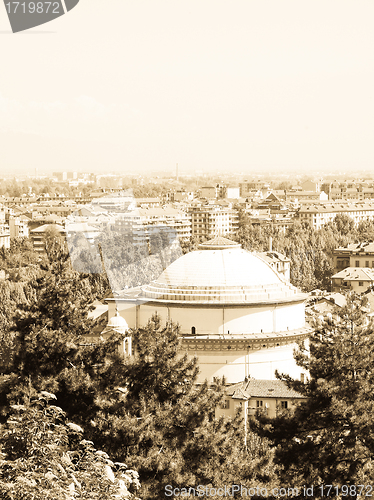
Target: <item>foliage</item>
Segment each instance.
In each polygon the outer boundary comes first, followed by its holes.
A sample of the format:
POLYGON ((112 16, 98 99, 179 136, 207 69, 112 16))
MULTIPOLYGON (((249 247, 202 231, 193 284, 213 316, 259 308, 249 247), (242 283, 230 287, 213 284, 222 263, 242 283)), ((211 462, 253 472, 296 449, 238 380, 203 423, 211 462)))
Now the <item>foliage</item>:
POLYGON ((46 392, 35 394, 30 387, 30 393, 22 404, 12 405, 10 414, 6 424, 0 427, 0 468, 0 494, 2 499, 7 500, 23 499, 28 500, 44 500, 45 498, 59 500, 88 499, 92 500, 129 499, 135 498, 132 492, 139 488, 138 475, 135 471, 127 469, 125 464, 112 462, 107 454, 96 450, 92 442, 82 439, 83 429, 77 425, 68 421, 66 414, 61 408, 50 403, 57 398, 53 394, 46 392))
POLYGON ((354 229, 354 220, 350 217, 346 215, 342 214, 339 214, 335 216, 333 223, 339 233, 342 234, 352 233, 354 229))
POLYGON ((328 224, 319 230, 315 230, 309 225, 296 222, 284 231, 272 226, 260 226, 252 225, 248 217, 244 212, 239 212, 239 227, 233 238, 241 244, 243 248, 253 251, 269 251, 269 240, 271 236, 273 249, 287 256, 291 262, 291 274, 290 279, 291 283, 305 291, 310 291, 317 287, 329 291, 331 277, 334 271, 333 260, 333 250, 339 246, 347 244, 357 237, 355 230, 351 233, 345 231, 339 232, 336 225, 332 223, 328 224))
POLYGON ((231 423, 214 417, 215 409, 223 395, 221 384, 210 386, 206 383, 199 386, 195 385, 197 373, 197 359, 190 360, 178 354, 179 342, 179 329, 173 324, 162 326, 159 316, 154 316, 146 328, 134 332, 134 336, 137 355, 132 359, 127 360, 112 391, 107 390, 95 399, 100 410, 96 412, 91 430, 93 439, 104 449, 111 449, 111 454, 139 471, 143 487, 142 494, 143 498, 156 499, 163 497, 165 485, 170 484, 180 487, 190 484, 223 483, 236 469, 236 475, 244 468, 243 479, 254 474, 252 467, 246 468, 241 466, 245 456, 243 445, 243 426, 238 415, 231 423))
POLYGON ((372 389, 374 381, 374 372, 372 362, 374 351, 374 324, 365 317, 363 300, 355 296, 349 296, 347 305, 330 318, 316 320, 315 329, 310 338, 310 353, 302 348, 296 355, 297 364, 310 371, 310 380, 305 384, 284 375, 281 376, 289 386, 304 394, 308 399, 299 405, 295 412, 282 415, 272 421, 260 416, 260 424, 255 426, 256 431, 262 436, 269 438, 275 447, 277 463, 283 465, 281 478, 284 483, 300 487, 304 484, 333 484, 339 486, 346 485, 371 484, 374 477, 373 461, 374 457, 374 433, 371 423, 372 415, 374 411, 374 399, 372 389))
POLYGON ((90 333, 92 326, 87 316, 92 297, 87 276, 78 273, 72 268, 65 248, 52 236, 47 244, 47 257, 41 264, 43 273, 30 283, 33 292, 30 300, 15 317, 16 351, 9 375, 2 378, 2 397, 0 402, 4 420, 10 405, 15 405, 28 394, 30 384, 38 391, 46 391, 55 393, 66 416, 84 428, 86 437, 119 462, 124 462, 139 471, 142 483, 142 497, 152 499, 163 497, 165 485, 201 484, 205 483, 224 484, 230 479, 235 482, 238 477, 243 481, 256 477, 262 457, 245 466, 246 453, 243 442, 243 426, 238 415, 231 423, 214 417, 215 409, 222 397, 221 384, 195 386, 198 362, 179 356, 179 330, 174 324, 161 325, 160 318, 154 317, 146 328, 133 332, 137 355, 124 363, 117 353, 118 336, 89 345, 81 336, 90 333))

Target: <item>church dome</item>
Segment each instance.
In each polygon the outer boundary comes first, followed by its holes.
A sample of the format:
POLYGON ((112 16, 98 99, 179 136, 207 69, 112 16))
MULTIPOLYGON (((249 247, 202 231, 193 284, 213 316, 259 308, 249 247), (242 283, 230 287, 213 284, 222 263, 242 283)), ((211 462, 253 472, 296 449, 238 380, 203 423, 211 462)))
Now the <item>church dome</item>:
POLYGON ((304 300, 304 296, 292 285, 282 280, 279 274, 268 264, 256 255, 242 249, 240 245, 224 238, 219 237, 200 245, 200 249, 186 254, 178 259, 165 269, 158 279, 143 287, 141 296, 152 300, 203 303, 231 304, 235 303, 242 304, 268 302, 287 302, 295 300, 304 300))
POLYGON ((106 330, 113 330, 120 333, 125 333, 129 328, 128 324, 124 318, 119 314, 118 310, 117 310, 115 315, 109 320, 107 325, 106 330))

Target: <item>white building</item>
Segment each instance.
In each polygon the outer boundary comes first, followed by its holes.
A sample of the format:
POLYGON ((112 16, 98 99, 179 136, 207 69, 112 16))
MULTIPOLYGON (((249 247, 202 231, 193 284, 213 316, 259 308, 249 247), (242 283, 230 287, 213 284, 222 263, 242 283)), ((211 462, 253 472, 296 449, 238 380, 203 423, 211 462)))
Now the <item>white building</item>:
POLYGON ((228 383, 238 382, 249 376, 262 379, 275 379, 275 370, 300 378, 303 372, 294 362, 293 351, 299 341, 307 338, 311 330, 305 323, 305 301, 307 296, 286 281, 267 263, 256 255, 242 249, 238 243, 218 237, 201 245, 199 250, 184 255, 171 264, 156 280, 145 286, 130 290, 114 299, 107 299, 109 306, 109 322, 118 307, 119 312, 125 319, 130 328, 138 328, 145 325, 156 312, 165 324, 170 321, 180 324, 182 352, 187 352, 190 357, 198 356, 200 372, 199 381, 225 376, 228 383))
POLYGON ((349 216, 354 222, 356 227, 361 222, 365 220, 374 220, 374 203, 370 202, 364 203, 347 203, 343 201, 335 203, 309 206, 302 206, 297 212, 296 217, 301 222, 306 221, 315 229, 319 229, 326 224, 333 221, 338 214, 349 216))
POLYGON ((255 416, 258 412, 270 418, 276 417, 281 411, 291 409, 298 403, 306 398, 299 393, 289 388, 282 380, 266 380, 248 379, 250 380, 237 383, 230 386, 225 389, 225 398, 220 407, 216 409, 216 416, 218 417, 222 415, 233 418, 239 407, 242 411, 243 418, 255 416))
POLYGON ((349 290, 353 291, 357 293, 361 293, 365 291, 370 287, 374 286, 374 269, 365 267, 347 267, 347 268, 333 275, 331 279, 332 283, 332 292, 338 292, 341 290, 349 290))
POLYGON ((215 206, 203 205, 197 205, 199 206, 190 207, 188 211, 191 218, 191 236, 206 237, 223 236, 228 235, 237 229, 238 221, 238 214, 237 210, 214 205, 215 206))
POLYGON ((30 220, 26 217, 18 216, 14 216, 10 215, 9 218, 9 223, 10 237, 11 239, 16 238, 21 238, 28 237, 29 235, 29 231, 28 222, 30 220))

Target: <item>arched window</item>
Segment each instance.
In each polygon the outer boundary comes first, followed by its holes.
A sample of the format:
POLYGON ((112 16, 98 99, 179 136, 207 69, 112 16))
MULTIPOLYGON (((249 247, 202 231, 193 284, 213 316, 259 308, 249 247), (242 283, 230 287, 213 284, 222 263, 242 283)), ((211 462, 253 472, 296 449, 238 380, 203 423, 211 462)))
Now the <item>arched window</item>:
POLYGON ((192 336, 193 335, 197 334, 196 333, 196 328, 193 326, 191 329, 192 336))

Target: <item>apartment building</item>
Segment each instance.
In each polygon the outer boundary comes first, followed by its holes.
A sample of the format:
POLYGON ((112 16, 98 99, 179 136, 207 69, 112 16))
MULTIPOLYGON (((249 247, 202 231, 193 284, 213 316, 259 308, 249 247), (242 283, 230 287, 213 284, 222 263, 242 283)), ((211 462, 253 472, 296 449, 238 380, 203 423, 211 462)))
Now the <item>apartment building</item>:
POLYGON ((138 209, 118 214, 114 219, 113 227, 130 236, 135 243, 142 243, 149 238, 148 234, 151 227, 161 226, 165 229, 170 228, 170 234, 176 235, 180 240, 190 238, 191 234, 191 223, 189 215, 185 212, 167 206, 165 207, 143 209, 138 209))
POLYGON ((260 258, 266 262, 286 281, 290 282, 290 270, 291 262, 289 258, 277 251, 270 250, 266 252, 258 252, 257 254, 260 258))
POLYGON ((7 210, 5 206, 4 205, 0 205, 0 248, 10 248, 10 236, 9 225, 8 225, 6 220, 7 210))
POLYGON ((10 238, 21 238, 28 237, 29 235, 29 229, 28 222, 31 220, 26 217, 22 216, 14 216, 10 215, 9 218, 9 224, 10 238))
POLYGON ((55 224, 47 224, 39 227, 35 229, 31 230, 30 235, 33 243, 33 247, 35 251, 40 253, 45 251, 45 238, 48 232, 52 232, 57 235, 57 234, 61 237, 65 238, 65 230, 62 226, 55 224))
POLYGON ((266 190, 270 188, 270 184, 264 181, 259 180, 255 181, 249 181, 245 180, 244 182, 240 183, 239 182, 240 197, 244 197, 245 198, 251 196, 255 192, 262 190, 266 190))
POLYGON ((9 249, 10 247, 10 235, 9 226, 4 222, 5 223, 0 223, 0 248, 5 248, 9 249))
POLYGON ((329 200, 361 200, 370 199, 374 198, 374 185, 372 181, 345 181, 341 182, 335 181, 334 182, 326 183, 322 184, 321 189, 327 193, 329 200))
POLYGON ((338 272, 348 267, 363 268, 374 268, 374 242, 367 242, 363 243, 354 243, 350 244, 346 247, 340 247, 335 249, 333 253, 334 264, 335 272, 338 272))
POLYGON ((295 215, 295 218, 301 222, 305 221, 312 225, 315 229, 319 229, 329 222, 332 222, 337 215, 346 215, 353 219, 356 226, 362 221, 367 220, 374 220, 374 202, 360 203, 349 203, 339 202, 337 203, 324 204, 308 206, 302 206, 295 215))
POLYGON ((219 190, 217 186, 204 186, 200 188, 200 198, 213 199, 217 198, 218 196, 218 192, 219 190))
POLYGON ((215 236, 223 236, 228 235, 236 230, 238 226, 238 214, 237 210, 213 205, 206 205, 202 206, 196 206, 188 208, 188 212, 191 219, 191 235, 193 236, 211 238, 215 236))

